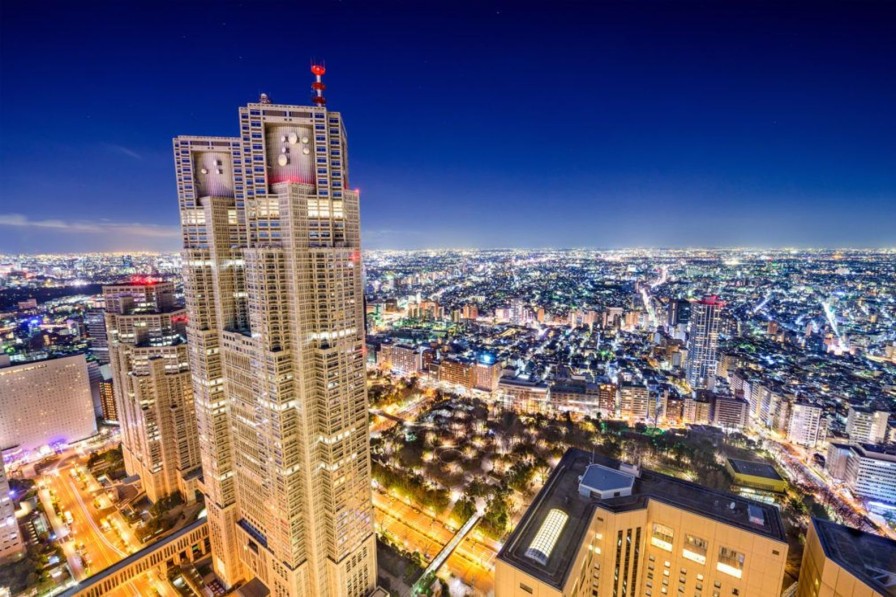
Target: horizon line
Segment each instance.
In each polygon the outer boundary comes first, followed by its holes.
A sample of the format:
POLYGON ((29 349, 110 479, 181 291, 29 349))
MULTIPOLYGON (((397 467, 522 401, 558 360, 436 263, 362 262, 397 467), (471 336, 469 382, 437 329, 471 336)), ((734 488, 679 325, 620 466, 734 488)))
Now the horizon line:
MULTIPOLYGON (((692 246, 688 247, 656 246, 601 247, 590 246, 570 247, 549 246, 535 247, 436 247, 407 249, 393 248, 361 248, 362 252, 396 252, 411 253, 416 252, 511 251, 601 251, 610 252, 633 251, 665 251, 672 252, 695 251, 849 251, 892 252, 896 251, 896 245, 880 247, 838 246, 745 246, 692 246)), ((107 255, 111 256, 132 255, 158 256, 167 255, 177 255, 181 249, 166 251, 138 250, 85 251, 69 252, 0 252, 0 257, 43 256, 92 256, 107 255)))

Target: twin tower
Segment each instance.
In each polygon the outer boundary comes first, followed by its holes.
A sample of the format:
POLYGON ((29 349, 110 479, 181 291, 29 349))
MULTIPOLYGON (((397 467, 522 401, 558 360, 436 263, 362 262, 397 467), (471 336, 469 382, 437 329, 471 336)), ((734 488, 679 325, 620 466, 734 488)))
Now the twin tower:
POLYGON ((229 585, 257 576, 274 596, 362 596, 372 591, 376 582, 376 550, 371 493, 364 354, 364 329, 358 192, 349 189, 346 137, 341 114, 325 109, 320 81, 319 68, 314 106, 280 105, 267 98, 240 108, 238 137, 179 136, 173 142, 182 232, 188 347, 202 468, 201 488, 206 498, 215 573, 229 585))

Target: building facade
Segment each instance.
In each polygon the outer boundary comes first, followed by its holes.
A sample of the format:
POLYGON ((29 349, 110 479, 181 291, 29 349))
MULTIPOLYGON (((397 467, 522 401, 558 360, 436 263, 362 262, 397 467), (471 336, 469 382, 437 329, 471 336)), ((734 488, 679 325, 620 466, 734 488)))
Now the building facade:
POLYGON ((794 443, 813 448, 819 441, 824 441, 825 431, 822 421, 824 412, 822 406, 800 401, 793 403, 787 434, 788 440, 794 443))
POLYGON ((845 482, 854 494, 864 498, 886 502, 890 504, 896 504, 896 446, 884 447, 871 444, 851 445, 846 462, 845 482))
POLYGON ((176 137, 174 150, 184 249, 184 273, 192 370, 214 570, 227 585, 255 576, 276 596, 355 596, 367 594, 376 583, 376 551, 372 509, 364 347, 364 319, 361 270, 359 193, 349 188, 346 137, 341 115, 322 106, 273 105, 266 96, 239 109, 239 137, 176 137))
POLYGON ((889 597, 896 594, 896 541, 827 521, 811 519, 800 569, 796 597, 889 597))
POLYGON ((17 558, 27 550, 15 515, 15 505, 10 495, 10 490, 5 468, 2 458, 0 458, 0 562, 6 561, 17 558))
POLYGON ((565 596, 572 597, 658 597, 662 595, 738 595, 754 597, 779 597, 782 589, 788 548, 780 515, 773 506, 710 490, 701 486, 571 449, 567 452, 498 554, 495 575, 497 597, 565 596))
POLYGON ((692 302, 689 320, 689 329, 687 345, 687 356, 686 378, 691 387, 696 389, 709 387, 713 385, 718 363, 718 337, 722 312, 726 303, 715 296, 708 296, 701 300, 692 302))
POLYGON ((871 443, 876 444, 884 442, 888 430, 889 412, 872 409, 851 406, 848 411, 846 431, 852 443, 871 443))
POLYGON ((0 449, 4 450, 16 447, 24 453, 36 453, 45 448, 78 441, 96 433, 96 422, 86 359, 83 354, 31 362, 0 368, 0 411, 4 416, 0 417, 0 449))
POLYGON ((104 365, 110 362, 107 334, 105 323, 105 315, 103 310, 99 309, 91 309, 85 313, 84 319, 85 325, 89 339, 90 350, 100 365, 104 365))
POLYGON ((106 304, 106 326, 108 330, 113 390, 116 405, 115 414, 120 423, 125 467, 129 474, 139 476, 149 499, 154 502, 178 492, 187 500, 193 499, 195 492, 188 481, 201 465, 185 329, 186 323, 185 310, 174 303, 174 284, 170 282, 142 282, 103 286, 103 293, 106 304))

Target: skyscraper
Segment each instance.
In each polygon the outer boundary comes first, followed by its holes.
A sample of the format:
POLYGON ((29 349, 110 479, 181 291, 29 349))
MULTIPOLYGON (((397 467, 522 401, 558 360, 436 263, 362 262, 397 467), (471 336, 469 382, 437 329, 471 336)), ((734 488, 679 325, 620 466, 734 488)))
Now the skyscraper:
POLYGON ((175 305, 173 282, 149 282, 103 286, 103 293, 106 303, 106 324, 109 336, 110 356, 117 415, 121 424, 124 461, 127 473, 139 475, 150 500, 155 501, 177 492, 189 500, 195 495, 195 477, 200 464, 199 450, 185 331, 186 320, 184 309, 175 305))
POLYGON ((349 189, 346 138, 341 115, 324 108, 322 67, 315 66, 315 106, 273 104, 267 96, 239 109, 239 137, 179 137, 173 140, 184 248, 184 271, 191 359, 215 572, 228 584, 255 576, 277 596, 359 596, 375 587, 376 569, 364 361, 364 321, 360 256, 359 193, 349 189))
POLYGON ((726 303, 715 296, 708 296, 703 299, 692 303, 689 324, 689 332, 687 345, 688 355, 687 360, 686 379, 694 389, 712 387, 718 363, 718 337, 721 312, 726 303))
POLYGON ((84 320, 89 340, 90 349, 99 364, 104 365, 110 363, 108 343, 104 312, 100 309, 91 309, 85 313, 84 320))

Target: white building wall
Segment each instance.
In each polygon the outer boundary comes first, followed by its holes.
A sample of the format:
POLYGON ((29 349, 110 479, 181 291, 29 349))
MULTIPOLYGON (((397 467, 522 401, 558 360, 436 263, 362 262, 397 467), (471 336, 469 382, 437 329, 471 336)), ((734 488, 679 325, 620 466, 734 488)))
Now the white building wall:
POLYGON ((5 449, 17 446, 27 452, 36 452, 46 446, 76 442, 96 433, 96 423, 85 355, 74 355, 60 358, 33 362, 0 369, 0 448, 5 449))

